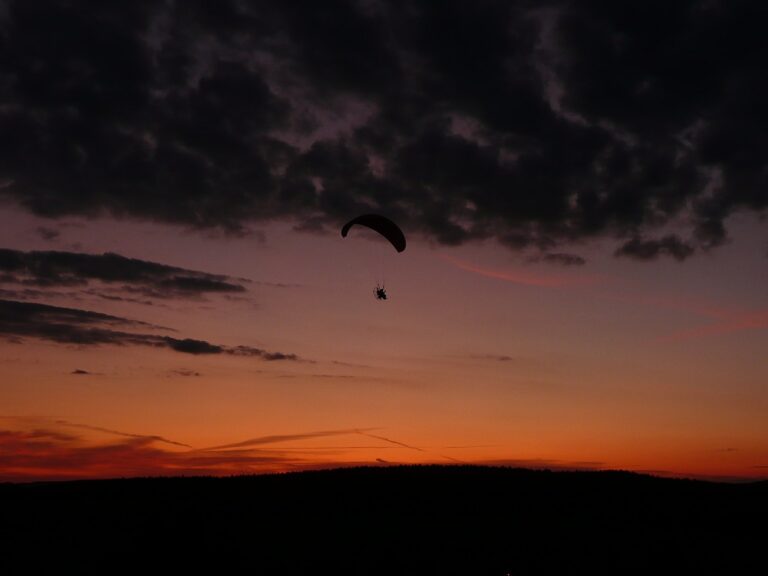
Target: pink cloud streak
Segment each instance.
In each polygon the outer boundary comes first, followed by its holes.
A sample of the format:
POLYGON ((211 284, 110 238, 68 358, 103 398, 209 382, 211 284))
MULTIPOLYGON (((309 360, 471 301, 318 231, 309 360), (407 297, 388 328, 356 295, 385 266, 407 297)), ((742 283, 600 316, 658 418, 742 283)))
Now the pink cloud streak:
POLYGON ((657 338, 661 341, 681 341, 695 338, 725 334, 746 330, 750 330, 768 328, 768 310, 757 310, 753 311, 733 313, 722 321, 689 329, 679 331, 657 338))
POLYGON ((480 267, 447 255, 438 255, 441 259, 462 270, 470 272, 487 277, 522 285, 555 288, 570 286, 581 286, 594 284, 598 282, 597 278, 593 276, 557 275, 543 275, 521 270, 497 270, 480 267))
POLYGON ((680 330, 654 337, 653 340, 661 342, 679 341, 725 334, 746 330, 752 330, 768 328, 768 309, 749 309, 714 303, 698 297, 647 295, 632 293, 619 294, 609 293, 601 293, 601 297, 607 299, 635 305, 652 307, 661 310, 686 312, 698 317, 710 319, 710 323, 680 330))
MULTIPOLYGON (((656 337, 656 341, 679 341, 726 334, 747 330, 768 329, 768 309, 757 309, 751 310, 713 303, 696 297, 662 296, 650 296, 638 294, 601 293, 599 297, 635 304, 649 306, 663 310, 674 310, 688 312, 697 316, 711 319, 714 322, 701 326, 684 329, 656 337)), ((499 270, 481 267, 447 255, 441 254, 439 258, 462 270, 483 276, 522 285, 550 288, 557 288, 592 285, 603 281, 596 276, 544 275, 522 270, 499 270)))

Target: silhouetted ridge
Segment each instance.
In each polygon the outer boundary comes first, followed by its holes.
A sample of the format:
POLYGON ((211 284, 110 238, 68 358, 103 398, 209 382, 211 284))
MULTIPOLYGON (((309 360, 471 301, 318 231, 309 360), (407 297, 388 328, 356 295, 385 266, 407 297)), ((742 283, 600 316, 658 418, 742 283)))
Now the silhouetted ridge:
POLYGON ((583 571, 612 572, 682 568, 689 571, 728 567, 732 574, 762 555, 766 534, 749 526, 763 526, 768 508, 768 483, 738 485, 654 477, 627 472, 560 472, 465 466, 405 466, 344 469, 258 476, 136 479, 0 485, 4 553, 0 558, 0 573, 15 574, 21 564, 29 574, 49 568, 85 570, 117 565, 134 565, 139 570, 166 566, 175 571, 209 566, 218 573, 252 570, 257 574, 516 574, 583 571))

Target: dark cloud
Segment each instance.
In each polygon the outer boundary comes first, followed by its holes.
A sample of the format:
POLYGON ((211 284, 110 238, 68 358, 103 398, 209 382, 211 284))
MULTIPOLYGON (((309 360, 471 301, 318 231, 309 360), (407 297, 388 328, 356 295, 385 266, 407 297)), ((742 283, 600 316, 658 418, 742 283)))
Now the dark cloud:
MULTIPOLYGON (((136 293, 155 298, 186 298, 216 293, 240 293, 245 291, 245 287, 227 276, 210 274, 122 256, 114 253, 105 253, 100 255, 55 251, 23 251, 0 248, 0 282, 12 283, 41 287, 84 287, 95 281, 117 287, 111 289, 121 292, 136 293)), ((126 297, 101 292, 98 296, 109 299, 129 299, 126 297)), ((130 301, 148 303, 134 298, 130 301)))
MULTIPOLYGON (((80 300, 78 292, 65 292, 48 289, 44 290, 27 288, 13 289, 8 289, 0 288, 0 298, 19 300, 38 300, 44 298, 66 298, 74 300, 80 300)), ((17 279, 9 275, 0 278, 0 284, 5 283, 16 283, 17 279)))
MULTIPOLYGON (((99 325, 133 327, 158 328, 157 326, 141 321, 131 320, 102 313, 70 308, 65 308, 35 303, 0 300, 0 315, 2 330, 23 335, 26 331, 33 335, 40 326, 53 325, 85 327, 99 325)), ((66 335, 62 327, 62 334, 66 335)))
MULTIPOLYGON (((490 1, 481 2, 396 0, 388 3, 347 0, 245 3, 128 2, 122 3, 9 0, 0 29, 0 126, 0 193, 45 216, 109 214, 240 233, 255 221, 291 218, 299 229, 316 231, 334 227, 359 211, 383 211, 400 221, 408 230, 450 245, 491 237, 511 247, 544 249, 598 236, 652 238, 665 225, 676 226, 693 249, 714 247, 727 239, 726 219, 737 210, 764 211, 768 206, 768 177, 762 152, 768 147, 768 82, 762 57, 768 46, 763 27, 768 8, 759 2, 657 0, 626 6, 604 0, 490 1)), ((665 246, 655 254, 679 258, 687 252, 665 246)))
POLYGON ((490 354, 484 354, 482 355, 474 355, 470 356, 470 358, 482 360, 494 361, 501 362, 511 362, 516 359, 508 355, 490 354))
POLYGON ((197 355, 200 354, 219 354, 225 351, 221 346, 214 345, 205 341, 190 339, 174 339, 170 338, 166 340, 168 347, 176 351, 197 355))
POLYGON ((44 240, 49 241, 54 241, 58 239, 61 234, 59 230, 53 228, 45 227, 41 226, 36 229, 37 234, 44 240))
POLYGON ((91 375, 92 373, 88 371, 81 369, 75 369, 69 374, 76 375, 91 375))
POLYGON ((221 354, 256 357, 264 360, 275 361, 281 360, 302 361, 297 355, 270 351, 244 346, 231 347, 213 344, 206 341, 186 338, 181 339, 157 334, 128 332, 123 330, 138 328, 164 330, 168 329, 147 323, 85 310, 58 307, 36 303, 0 300, 0 335, 9 338, 33 338, 68 344, 83 346, 111 345, 146 346, 169 349, 178 352, 196 355, 221 354))
POLYGON ((270 352, 257 348, 242 345, 227 349, 226 352, 233 355, 240 356, 247 356, 258 357, 268 361, 292 360, 295 361, 300 359, 294 354, 275 352, 270 352))
POLYGON ((657 240, 646 240, 639 237, 635 237, 626 242, 616 251, 616 255, 628 257, 638 260, 654 260, 661 256, 670 256, 679 261, 683 261, 694 253, 694 248, 675 235, 669 235, 657 240))

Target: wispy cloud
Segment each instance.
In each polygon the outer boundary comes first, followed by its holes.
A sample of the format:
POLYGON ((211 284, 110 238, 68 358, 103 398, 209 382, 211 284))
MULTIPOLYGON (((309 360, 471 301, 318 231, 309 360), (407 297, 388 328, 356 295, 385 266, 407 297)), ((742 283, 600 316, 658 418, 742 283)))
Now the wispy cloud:
POLYGON ((158 299, 198 297, 205 294, 220 293, 241 293, 245 291, 244 280, 236 280, 227 276, 195 271, 144 260, 129 258, 113 253, 91 254, 57 251, 25 251, 6 249, 0 249, 0 274, 4 274, 0 282, 45 288, 56 287, 74 287, 82 289, 95 282, 108 286, 111 292, 126 292, 158 299))
POLYGON ((211 355, 222 354, 253 357, 268 361, 303 361, 296 354, 271 351, 244 345, 230 346, 215 344, 202 340, 187 338, 179 338, 144 332, 127 332, 132 328, 142 328, 146 330, 171 330, 167 328, 143 322, 86 310, 59 307, 36 303, 0 300, 0 335, 10 338, 32 338, 82 346, 115 345, 144 346, 169 349, 177 352, 195 355, 211 355))
POLYGON ((171 370, 167 373, 171 376, 192 377, 200 377, 202 373, 189 369, 182 368, 178 369, 171 370))

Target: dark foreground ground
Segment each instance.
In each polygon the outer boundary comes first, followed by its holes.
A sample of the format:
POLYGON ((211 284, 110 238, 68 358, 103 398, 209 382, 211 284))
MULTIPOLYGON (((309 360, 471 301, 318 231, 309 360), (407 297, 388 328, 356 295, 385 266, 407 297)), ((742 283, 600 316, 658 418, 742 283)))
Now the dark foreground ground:
POLYGON ((448 574, 487 575, 558 573, 667 573, 683 567, 686 574, 699 572, 744 573, 751 563, 762 573, 768 554, 768 483, 734 485, 657 478, 620 472, 555 472, 497 468, 422 466, 416 467, 364 468, 257 477, 148 479, 0 485, 0 575, 82 573, 198 574, 448 574))

